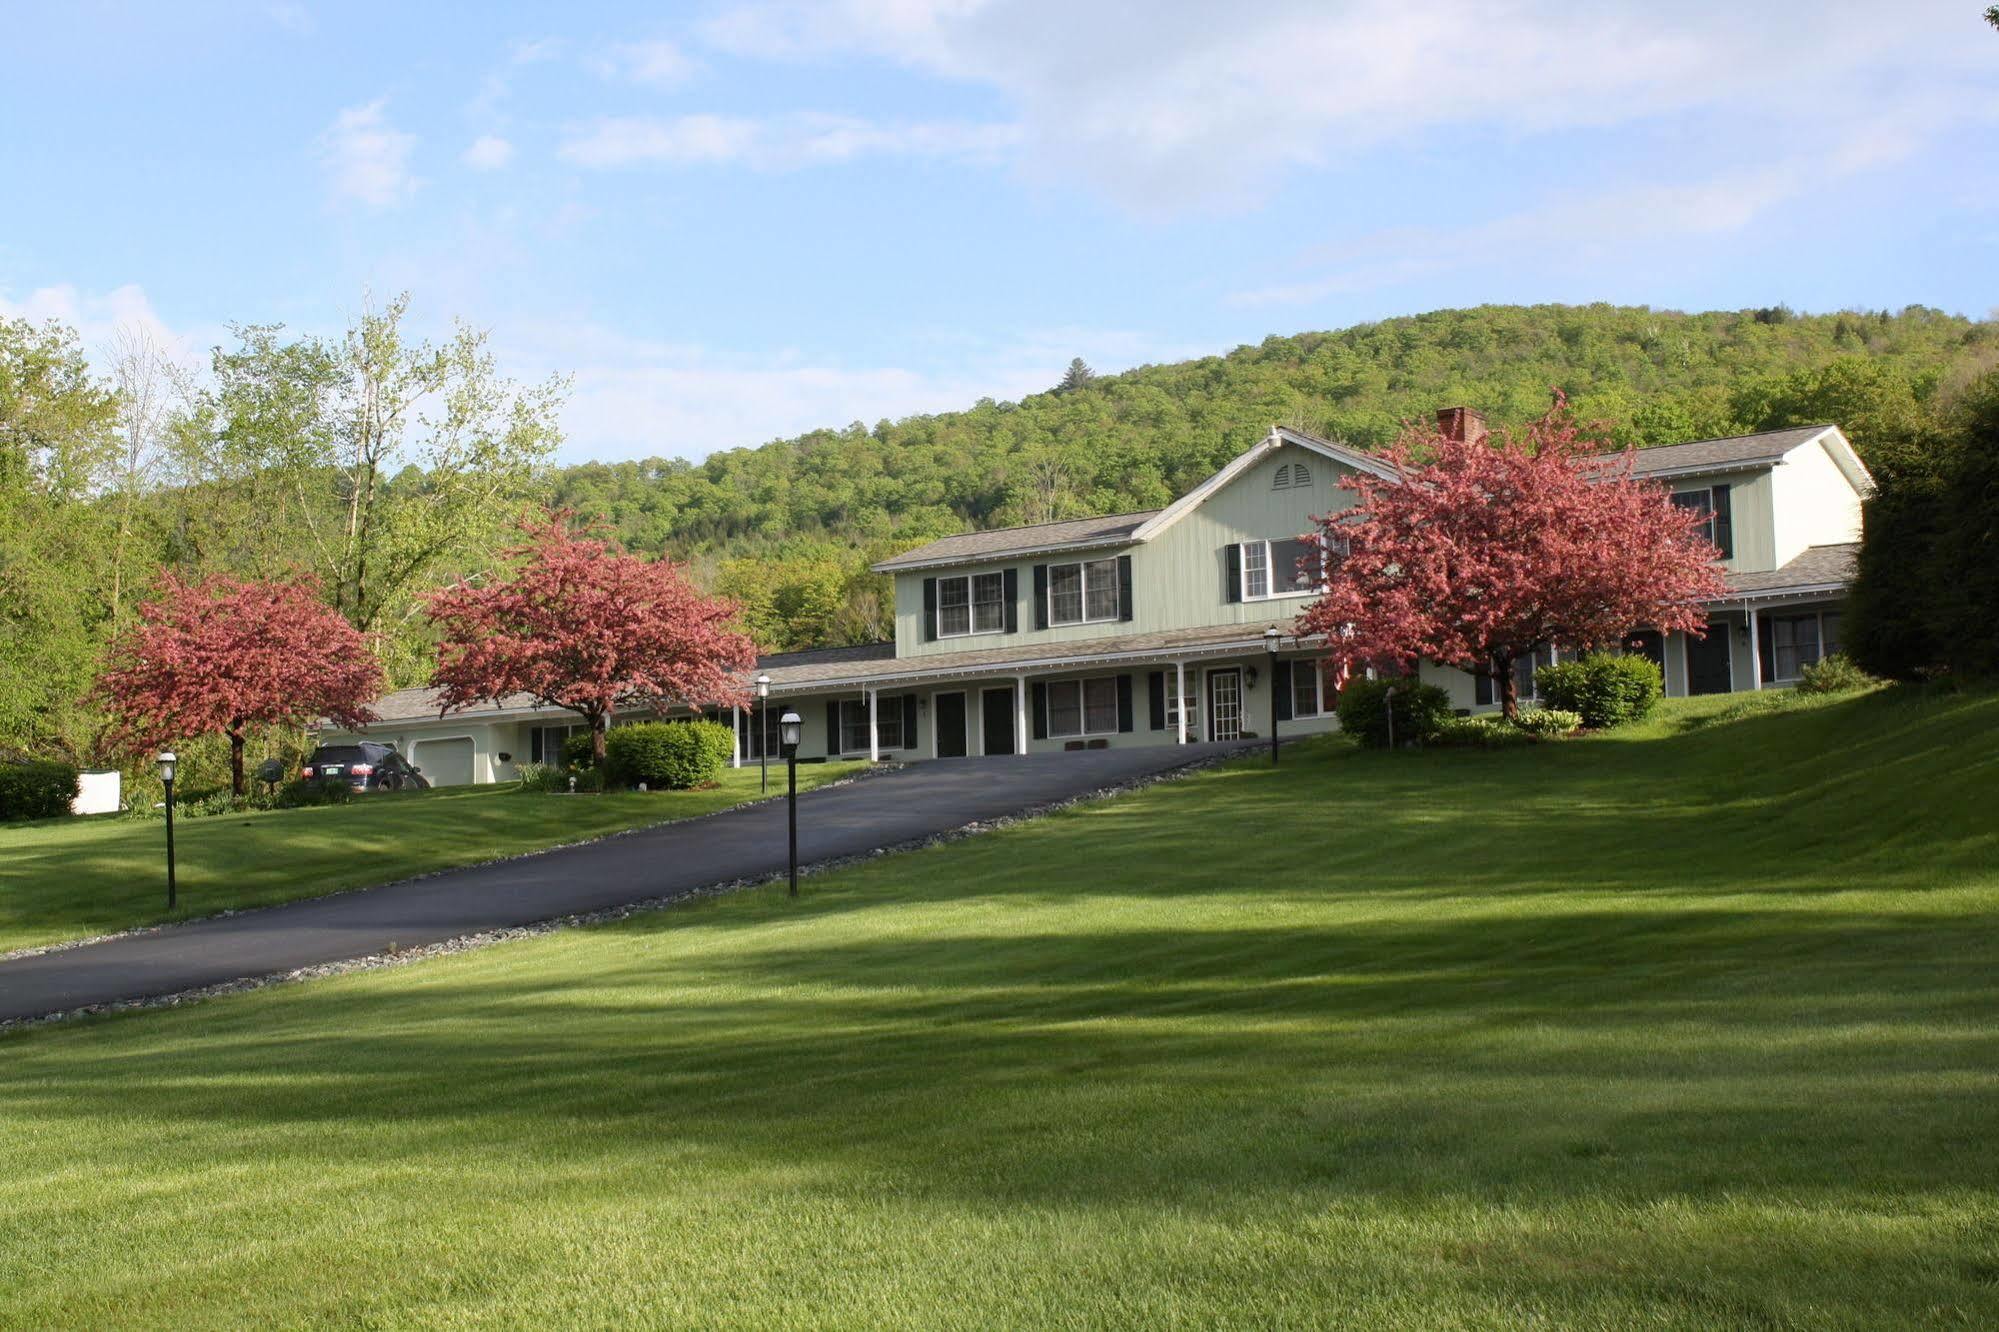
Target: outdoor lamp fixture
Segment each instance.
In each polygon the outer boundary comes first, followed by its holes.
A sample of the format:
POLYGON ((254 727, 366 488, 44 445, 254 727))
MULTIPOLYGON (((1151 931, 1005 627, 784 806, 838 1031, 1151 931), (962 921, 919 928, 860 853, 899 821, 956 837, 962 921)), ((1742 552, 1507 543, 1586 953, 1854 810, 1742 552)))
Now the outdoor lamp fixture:
POLYGON ((167 867, 167 893, 169 910, 175 909, 177 898, 174 840, 174 803, 173 790, 177 765, 177 755, 171 751, 162 751, 157 757, 157 771, 164 788, 165 800, 167 867))
POLYGON ((760 793, 767 794, 768 786, 767 753, 768 747, 768 723, 766 707, 771 680, 767 674, 759 674, 755 680, 757 702, 756 715, 759 738, 760 793))
POLYGON ((781 746, 788 770, 789 895, 795 899, 798 895, 798 854, 796 774, 797 754, 802 738, 802 719, 795 711, 787 710, 779 720, 781 746))
POLYGON ((1274 766, 1279 760, 1278 709, 1278 674, 1275 669, 1281 636, 1279 629, 1273 625, 1266 628, 1263 635, 1271 668, 1268 674, 1271 682, 1270 724, 1271 758, 1274 766))

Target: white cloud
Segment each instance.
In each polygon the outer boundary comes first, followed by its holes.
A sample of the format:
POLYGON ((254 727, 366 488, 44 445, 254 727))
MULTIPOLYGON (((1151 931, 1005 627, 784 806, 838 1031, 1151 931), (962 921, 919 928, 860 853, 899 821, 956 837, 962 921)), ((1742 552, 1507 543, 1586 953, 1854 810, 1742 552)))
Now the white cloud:
POLYGON ((810 113, 765 119, 705 114, 670 117, 602 117, 574 131, 558 150, 562 157, 584 167, 609 168, 649 165, 741 164, 763 170, 783 170, 842 162, 869 156, 990 159, 1014 143, 1019 136, 1012 126, 961 122, 885 124, 852 117, 810 113))
POLYGON ((128 283, 104 292, 86 292, 69 283, 38 287, 17 300, 0 291, 0 318, 23 319, 39 324, 52 319, 75 330, 85 351, 98 370, 108 374, 114 345, 123 332, 142 333, 175 363, 193 372, 207 367, 207 349, 221 342, 226 331, 221 326, 174 329, 157 313, 142 286, 128 283))
POLYGON ((807 61, 860 56, 995 90, 1019 113, 1024 165, 1037 173, 1082 180, 1145 213, 1252 205, 1259 190, 1290 168, 1337 164, 1370 149, 1466 130, 1501 137, 1658 123, 1662 118, 1712 112, 1718 134, 1753 137, 1776 125, 1806 126, 1842 110, 1872 115, 1942 88, 1965 100, 1972 80, 1988 79, 1972 13, 1941 0, 1899 5, 1891 22, 1874 0, 1833 0, 1804 12, 1790 5, 1699 4, 1667 6, 1624 0, 1580 7, 1567 0, 1523 0, 1496 6, 1474 0, 1271 0, 1218 12, 1205 0, 800 0, 751 0, 721 11, 700 30, 709 45, 747 59, 807 61))
POLYGON ((505 138, 494 135, 483 135, 475 140, 464 152, 461 159, 467 166, 476 170, 489 171, 502 169, 509 165, 516 153, 513 144, 505 138))
POLYGON ((410 172, 410 159, 417 141, 414 135, 397 130, 387 121, 385 98, 342 110, 319 140, 319 155, 329 177, 329 191, 336 201, 355 201, 379 210, 392 207, 406 200, 421 184, 410 172))
POLYGON ((661 87, 670 87, 686 81, 698 67, 677 44, 663 39, 612 44, 591 63, 601 77, 661 87))

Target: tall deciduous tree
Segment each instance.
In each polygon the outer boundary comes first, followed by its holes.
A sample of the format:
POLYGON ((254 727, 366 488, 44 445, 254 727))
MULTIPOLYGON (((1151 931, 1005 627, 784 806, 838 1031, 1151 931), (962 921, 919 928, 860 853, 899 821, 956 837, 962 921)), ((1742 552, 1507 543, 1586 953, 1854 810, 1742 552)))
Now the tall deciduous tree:
POLYGON ((491 539, 532 492, 561 435, 555 419, 568 388, 560 377, 525 388, 499 377, 484 333, 461 325, 442 346, 414 339, 405 332, 406 293, 380 309, 365 308, 338 342, 311 338, 284 341, 275 326, 238 327, 239 349, 214 357, 217 472, 253 487, 262 520, 283 523, 282 549, 303 549, 339 611, 359 630, 379 630, 429 580, 480 563, 491 539))
POLYGON ((230 741, 232 791, 244 794, 244 729, 249 724, 302 725, 322 716, 347 727, 373 720, 367 705, 381 690, 381 669, 364 636, 320 600, 320 586, 310 575, 290 582, 243 581, 221 574, 187 582, 167 572, 154 598, 141 606, 139 622, 113 644, 112 665, 99 679, 97 690, 113 717, 112 744, 128 753, 221 731, 230 741))
POLYGON ((1324 517, 1312 539, 1329 563, 1326 592, 1300 618, 1300 632, 1325 634, 1340 664, 1431 661, 1490 678, 1509 718, 1518 712, 1513 663, 1546 643, 1581 648, 1613 644, 1638 625, 1701 634, 1707 621, 1701 602, 1724 591, 1715 547, 1695 531, 1700 515, 1673 506, 1664 487, 1630 477, 1631 454, 1603 454, 1579 429, 1559 395, 1553 409, 1522 431, 1469 443, 1422 429, 1409 429, 1385 455, 1397 474, 1392 482, 1362 475, 1340 482, 1360 496, 1356 506, 1324 517))
POLYGON ((428 596, 428 609, 441 634, 435 679, 445 709, 520 694, 576 713, 590 728, 595 758, 604 759, 606 727, 617 712, 639 708, 748 702, 744 676, 756 662, 753 641, 734 628, 739 608, 730 600, 702 595, 670 559, 647 560, 593 534, 571 530, 566 513, 524 523, 527 541, 503 554, 512 567, 480 584, 462 580, 428 596))

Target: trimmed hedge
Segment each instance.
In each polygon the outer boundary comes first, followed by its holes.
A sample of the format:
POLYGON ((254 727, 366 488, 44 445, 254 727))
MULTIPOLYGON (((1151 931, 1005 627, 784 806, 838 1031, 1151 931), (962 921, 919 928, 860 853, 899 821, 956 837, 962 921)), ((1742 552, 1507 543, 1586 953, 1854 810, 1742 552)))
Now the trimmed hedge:
POLYGON ((1453 716, 1446 719, 1429 743, 1440 746, 1455 747, 1494 748, 1531 743, 1533 738, 1527 731, 1507 723, 1501 718, 1489 716, 1459 717, 1453 716))
POLYGON ((355 793, 347 780, 338 777, 309 779, 298 778, 286 783, 278 792, 276 803, 281 808, 299 808, 350 804, 355 793))
POLYGON ((1518 729, 1537 738, 1550 739, 1568 736, 1582 726, 1582 717, 1577 712, 1554 708, 1544 707, 1520 711, 1512 724, 1518 729))
POLYGON ((79 793, 79 770, 69 765, 54 761, 31 760, 17 763, 0 763, 0 821, 51 818, 70 814, 72 802, 79 793))
POLYGON ((1387 691, 1393 689, 1393 739, 1398 746, 1432 740, 1452 716, 1450 697, 1444 689, 1407 678, 1350 681, 1340 692, 1336 710, 1342 729, 1368 747, 1386 747, 1389 742, 1387 691))
POLYGON ((734 736, 728 727, 713 722, 695 721, 691 722, 649 722, 614 728, 608 733, 606 765, 611 783, 623 786, 647 785, 649 789, 687 789, 715 782, 734 751, 734 736))
POLYGON ((1664 693, 1660 668, 1648 658, 1639 654, 1621 655, 1598 653, 1540 668, 1535 675, 1538 692, 1548 708, 1579 714, 1583 725, 1596 729, 1613 727, 1648 715, 1664 693))

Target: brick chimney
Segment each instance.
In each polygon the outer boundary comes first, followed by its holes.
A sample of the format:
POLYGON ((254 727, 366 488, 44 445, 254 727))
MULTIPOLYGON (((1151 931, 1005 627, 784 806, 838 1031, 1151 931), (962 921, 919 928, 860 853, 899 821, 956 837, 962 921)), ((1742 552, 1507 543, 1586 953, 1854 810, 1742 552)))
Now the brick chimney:
POLYGON ((1483 439, 1487 432, 1485 417, 1482 412, 1461 406, 1452 406, 1437 411, 1437 421, 1439 434, 1448 439, 1475 443, 1483 439))

